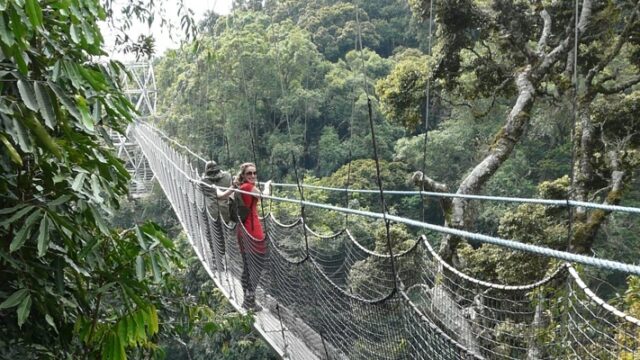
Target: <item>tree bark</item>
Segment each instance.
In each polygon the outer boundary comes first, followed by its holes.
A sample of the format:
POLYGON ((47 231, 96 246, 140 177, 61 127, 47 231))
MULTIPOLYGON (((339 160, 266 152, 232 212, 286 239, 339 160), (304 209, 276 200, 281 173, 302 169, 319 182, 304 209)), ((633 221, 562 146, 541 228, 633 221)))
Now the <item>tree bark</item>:
MULTIPOLYGON (((506 118, 505 124, 496 135, 488 153, 484 158, 461 183, 457 191, 458 194, 477 194, 509 157, 515 146, 521 138, 531 118, 531 110, 535 102, 536 90, 540 83, 549 73, 560 58, 565 58, 570 49, 576 32, 569 31, 567 36, 554 48, 546 54, 543 50, 547 39, 551 34, 548 30, 551 26, 551 22, 546 11, 542 11, 540 15, 544 23, 544 27, 538 43, 538 55, 536 61, 529 64, 516 74, 515 79, 518 95, 515 103, 506 118)), ((452 201, 452 213, 451 226, 455 228, 468 228, 473 223, 468 211, 469 201, 461 198, 457 198, 452 201)), ((439 252, 444 260, 456 264, 456 249, 461 239, 451 235, 445 235, 439 252)), ((578 23, 578 37, 586 29, 591 18, 592 0, 584 0, 578 23)))
MULTIPOLYGON (((529 65, 515 77, 518 90, 518 97, 507 117, 505 124, 496 135, 488 153, 485 157, 462 182, 457 190, 457 194, 476 194, 486 183, 507 159, 520 139, 530 119, 530 112, 535 100, 535 87, 530 78, 532 74, 532 67, 529 65)), ((452 203, 451 222, 450 226, 456 228, 467 228, 472 224, 468 212, 469 200, 461 198, 453 198, 452 203)), ((445 261, 454 262, 455 250, 461 239, 451 235, 446 235, 439 251, 445 261)))

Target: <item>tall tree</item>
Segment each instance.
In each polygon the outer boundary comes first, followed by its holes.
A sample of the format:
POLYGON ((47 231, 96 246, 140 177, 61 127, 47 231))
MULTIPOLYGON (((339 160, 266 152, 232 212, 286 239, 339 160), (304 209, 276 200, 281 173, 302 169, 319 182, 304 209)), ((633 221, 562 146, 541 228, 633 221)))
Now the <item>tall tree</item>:
POLYGON ((127 353, 148 356, 155 352, 154 337, 160 330, 159 309, 164 306, 159 289, 180 257, 174 246, 155 225, 149 224, 118 232, 109 229, 104 216, 118 208, 119 198, 128 192, 128 173, 109 147, 109 130, 123 131, 134 113, 132 106, 119 87, 118 80, 126 74, 123 65, 117 62, 101 62, 103 38, 97 23, 106 19, 106 13, 99 0, 48 2, 11 0, 0 2, 0 155, 0 284, 0 358, 125 358, 127 353))
MULTIPOLYGON (((531 122, 532 116, 545 99, 553 99, 571 107, 572 92, 576 91, 576 119, 572 140, 575 151, 572 196, 579 200, 598 200, 610 204, 617 203, 632 169, 637 168, 638 114, 631 115, 631 105, 638 96, 634 88, 640 81, 640 71, 637 66, 638 53, 639 1, 615 1, 604 3, 584 0, 576 13, 573 2, 551 2, 447 0, 434 2, 434 16, 438 25, 438 44, 431 76, 441 82, 443 88, 468 101, 501 97, 511 101, 510 108, 486 153, 462 180, 456 191, 461 194, 477 194, 510 157, 531 122), (578 64, 573 61, 577 34, 578 64), (605 104, 609 106, 606 117, 600 110, 605 104), (570 81, 575 76, 579 81, 570 81)), ((589 251, 599 227, 607 216, 599 210, 590 213, 578 208, 576 215, 576 230, 571 241, 573 250, 580 252, 589 251)), ((469 228, 473 220, 469 201, 458 198, 451 202, 448 225, 457 228, 469 228)), ((451 261, 460 238, 448 236, 444 239, 441 251, 444 257, 451 261)), ((412 1, 414 12, 429 19, 429 0, 412 1)))

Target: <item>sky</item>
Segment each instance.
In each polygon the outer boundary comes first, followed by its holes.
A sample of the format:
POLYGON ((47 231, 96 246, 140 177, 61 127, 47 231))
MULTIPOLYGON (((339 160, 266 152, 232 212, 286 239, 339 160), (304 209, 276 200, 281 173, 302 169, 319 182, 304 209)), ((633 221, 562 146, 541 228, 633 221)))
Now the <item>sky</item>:
MULTIPOLYGON (((177 29, 174 33, 173 40, 170 37, 167 30, 160 27, 160 21, 155 21, 150 30, 147 24, 134 23, 129 32, 130 38, 137 39, 140 34, 153 34, 156 42, 156 56, 160 56, 168 49, 174 49, 179 47, 179 41, 183 36, 183 31, 179 28, 178 7, 178 0, 164 0, 164 2, 156 1, 156 4, 163 3, 166 8, 166 12, 177 29)), ((225 15, 230 12, 232 4, 232 0, 183 0, 185 5, 193 11, 196 24, 201 20, 206 12, 212 9, 218 14, 225 15)), ((115 34, 111 31, 105 22, 101 26, 105 41, 105 50, 110 53, 110 57, 120 60, 133 60, 133 56, 115 52, 115 34)), ((122 6, 128 2, 128 0, 114 0, 114 12, 119 13, 122 6)))

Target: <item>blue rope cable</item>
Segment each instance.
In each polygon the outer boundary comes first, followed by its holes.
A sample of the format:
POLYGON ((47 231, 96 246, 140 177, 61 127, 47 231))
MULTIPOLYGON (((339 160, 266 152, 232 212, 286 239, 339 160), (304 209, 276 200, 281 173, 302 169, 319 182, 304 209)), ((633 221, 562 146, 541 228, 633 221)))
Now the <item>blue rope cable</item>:
MULTIPOLYGON (((516 241, 467 231, 450 228, 409 219, 384 213, 377 213, 368 211, 349 209, 327 204, 322 204, 294 199, 283 198, 272 196, 265 196, 263 197, 276 201, 286 202, 329 210, 372 218, 383 219, 388 219, 396 222, 442 233, 463 237, 485 243, 491 244, 508 249, 531 253, 600 268, 618 271, 636 275, 640 275, 640 266, 616 261, 591 257, 548 248, 536 245, 520 243, 516 241)), ((210 186, 197 179, 192 178, 185 172, 158 147, 159 152, 164 156, 171 165, 189 181, 196 183, 201 183, 205 186, 210 186)), ((140 136, 144 140, 157 148, 157 146, 152 142, 142 133, 136 131, 136 136, 140 136)), ((238 193, 243 191, 236 190, 238 193)))
MULTIPOLYGON (((384 190, 384 194, 397 195, 418 195, 423 194, 427 196, 450 198, 465 198, 469 199, 521 203, 526 203, 557 206, 561 206, 584 207, 609 211, 615 211, 632 213, 636 213, 640 214, 640 208, 624 206, 604 204, 563 199, 549 199, 529 198, 509 197, 485 195, 462 194, 421 191, 384 190)), ((343 192, 364 193, 378 193, 378 190, 368 189, 353 189, 329 187, 316 185, 304 184, 303 187, 320 190, 343 192)), ((287 187, 293 187, 297 184, 280 183, 272 183, 272 186, 287 187)))
MULTIPOLYGON (((560 206, 583 207, 608 211, 633 213, 640 214, 640 208, 634 207, 604 204, 597 203, 563 199, 550 199, 528 198, 497 196, 448 193, 421 191, 387 190, 383 190, 385 194, 396 195, 418 195, 423 194, 427 196, 453 198, 463 198, 479 200, 499 201, 503 202, 526 203, 556 206, 560 206)), ((335 191, 353 193, 378 193, 380 190, 366 189, 361 189, 339 188, 305 184, 299 185, 306 188, 330 191, 335 191)), ((139 123, 138 126, 147 126, 156 131, 163 137, 202 161, 206 162, 206 160, 175 140, 169 137, 156 128, 147 123, 139 123)), ((287 187, 298 187, 298 184, 282 183, 272 183, 272 186, 287 187)))

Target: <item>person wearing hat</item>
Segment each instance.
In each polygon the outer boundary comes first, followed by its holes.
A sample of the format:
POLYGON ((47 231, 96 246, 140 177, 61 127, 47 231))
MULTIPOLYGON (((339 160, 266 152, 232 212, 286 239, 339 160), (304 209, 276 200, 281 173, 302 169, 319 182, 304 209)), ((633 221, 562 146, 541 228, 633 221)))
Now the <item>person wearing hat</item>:
MULTIPOLYGON (((208 186, 202 186, 202 190, 205 196, 205 201, 207 209, 213 220, 218 219, 219 215, 223 219, 225 223, 229 223, 230 219, 229 206, 229 197, 217 197, 216 189, 208 186)), ((220 166, 213 160, 207 162, 205 166, 205 170, 201 181, 206 184, 210 185, 214 185, 225 190, 232 186, 232 178, 229 172, 221 170, 220 166)))

